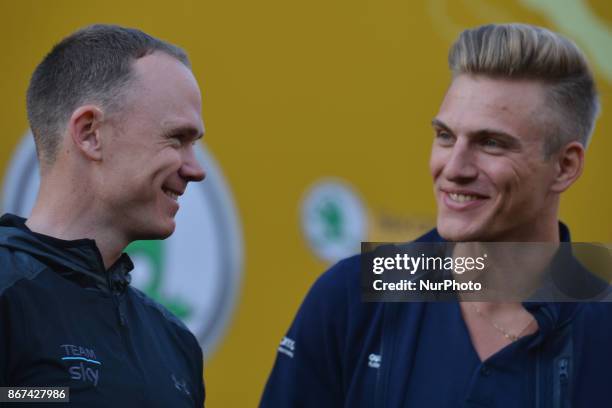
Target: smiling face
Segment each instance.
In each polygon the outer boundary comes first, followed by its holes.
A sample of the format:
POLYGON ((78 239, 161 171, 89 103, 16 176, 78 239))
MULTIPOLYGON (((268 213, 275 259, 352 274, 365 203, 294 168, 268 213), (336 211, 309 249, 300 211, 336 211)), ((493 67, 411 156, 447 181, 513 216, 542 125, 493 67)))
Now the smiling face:
POLYGON ((496 79, 462 74, 454 79, 433 122, 435 134, 430 163, 438 209, 437 225, 440 235, 451 241, 530 241, 545 240, 544 236, 557 229, 558 194, 551 190, 555 177, 555 160, 545 158, 543 152, 544 137, 549 132, 550 114, 546 108, 544 85, 536 81, 496 79))
POLYGON ((204 131, 201 115, 201 98, 198 85, 191 71, 179 61, 159 51, 139 59, 133 65, 135 79, 129 86, 126 97, 125 110, 110 120, 102 139, 104 145, 99 196, 107 210, 110 219, 128 240, 165 238, 173 232, 175 227, 174 217, 179 208, 178 197, 183 194, 189 181, 202 181, 206 174, 195 159, 194 144, 204 131))

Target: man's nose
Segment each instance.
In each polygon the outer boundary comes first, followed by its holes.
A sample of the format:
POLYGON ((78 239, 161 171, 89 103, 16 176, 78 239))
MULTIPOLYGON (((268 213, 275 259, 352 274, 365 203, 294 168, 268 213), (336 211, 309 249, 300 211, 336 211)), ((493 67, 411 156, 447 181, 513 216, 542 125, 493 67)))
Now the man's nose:
POLYGON ((206 176, 206 174, 204 170, 198 161, 195 155, 195 151, 193 146, 191 146, 185 151, 183 159, 183 163, 179 171, 180 176, 184 179, 188 181, 194 181, 196 182, 204 180, 206 176))
POLYGON ((475 158, 469 144, 464 141, 457 141, 451 149, 451 153, 445 165, 444 164, 443 175, 447 180, 455 182, 466 182, 474 179, 478 176, 478 171, 475 162, 475 158))

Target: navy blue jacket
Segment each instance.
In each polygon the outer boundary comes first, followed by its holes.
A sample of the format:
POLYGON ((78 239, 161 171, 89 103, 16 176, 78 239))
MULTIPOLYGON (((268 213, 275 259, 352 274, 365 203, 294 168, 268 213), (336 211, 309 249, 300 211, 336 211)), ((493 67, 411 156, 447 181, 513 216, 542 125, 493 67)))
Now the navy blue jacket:
POLYGON ((106 271, 100 254, 93 240, 66 241, 31 232, 24 224, 24 219, 6 214, 0 220, 0 386, 70 386, 70 406, 97 407, 202 407, 204 402, 203 369, 202 351, 196 339, 184 325, 166 309, 129 285, 129 271, 134 267, 126 254, 106 271))
MULTIPOLYGON (((476 407, 558 408, 577 407, 612 407, 612 303, 524 303, 525 307, 533 314, 539 326, 538 332, 521 338, 482 362, 474 349, 457 302, 383 303, 365 303, 361 301, 360 274, 360 257, 356 256, 339 262, 319 278, 309 292, 287 334, 279 347, 276 361, 264 391, 260 406, 264 408, 303 407, 323 408, 351 407, 401 408, 476 407)), ((437 242, 443 239, 434 230, 418 240, 424 242, 437 242)), ((562 227, 562 239, 569 240, 569 233, 562 227)))

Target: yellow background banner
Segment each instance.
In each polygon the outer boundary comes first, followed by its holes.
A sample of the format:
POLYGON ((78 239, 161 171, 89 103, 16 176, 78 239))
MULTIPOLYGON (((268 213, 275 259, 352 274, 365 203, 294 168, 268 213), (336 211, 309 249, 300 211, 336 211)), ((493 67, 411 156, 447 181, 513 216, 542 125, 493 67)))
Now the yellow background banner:
MULTIPOLYGON (((0 3, 2 72, 0 79, 2 137, 0 141, 0 167, 5 174, 15 150, 27 129, 25 90, 34 67, 57 41, 80 27, 94 23, 111 23, 134 27, 183 47, 189 54, 204 96, 205 145, 222 170, 235 203, 244 243, 241 279, 229 322, 215 348, 208 354, 205 369, 208 407, 255 407, 275 357, 276 349, 309 286, 334 258, 314 249, 327 243, 316 242, 317 230, 308 232, 306 223, 318 212, 305 204, 319 183, 347 186, 356 202, 338 200, 348 206, 357 205, 353 212, 331 207, 324 219, 341 229, 354 213, 363 217, 354 237, 372 240, 407 240, 434 225, 435 205, 428 168, 429 151, 434 136, 429 123, 436 113, 450 79, 446 61, 447 49, 461 29, 490 22, 521 22, 542 25, 570 36, 587 53, 596 74, 603 108, 587 157, 584 175, 562 199, 561 218, 570 226, 575 241, 612 242, 611 184, 612 118, 609 113, 612 99, 612 3, 605 0, 533 0, 511 1, 455 0, 401 1, 397 0, 225 1, 108 1, 89 3, 74 1, 29 1, 0 3)), ((320 239, 332 239, 323 232, 320 239)))

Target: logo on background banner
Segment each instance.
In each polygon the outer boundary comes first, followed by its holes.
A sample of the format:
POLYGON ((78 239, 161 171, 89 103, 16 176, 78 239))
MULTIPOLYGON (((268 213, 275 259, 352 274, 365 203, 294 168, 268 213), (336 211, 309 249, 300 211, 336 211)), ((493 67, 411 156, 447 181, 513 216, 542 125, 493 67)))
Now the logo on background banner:
MULTIPOLYGON (((132 284, 166 307, 181 319, 197 337, 208 358, 221 339, 230 320, 239 294, 242 270, 243 248, 242 234, 233 199, 220 169, 208 152, 198 143, 195 150, 197 159, 206 170, 207 178, 203 183, 190 183, 185 193, 180 199, 181 207, 176 217, 176 230, 170 238, 162 241, 136 241, 126 248, 136 266, 132 274, 132 284)), ((24 216, 29 215, 34 203, 40 182, 35 147, 32 135, 28 132, 12 155, 12 160, 4 178, 2 211, 24 216)))
POLYGON ((335 262, 360 251, 360 242, 366 240, 368 232, 368 226, 366 210, 361 199, 346 182, 337 179, 327 179, 318 182, 306 192, 301 211, 302 225, 307 240, 313 250, 318 257, 329 262, 335 262))

